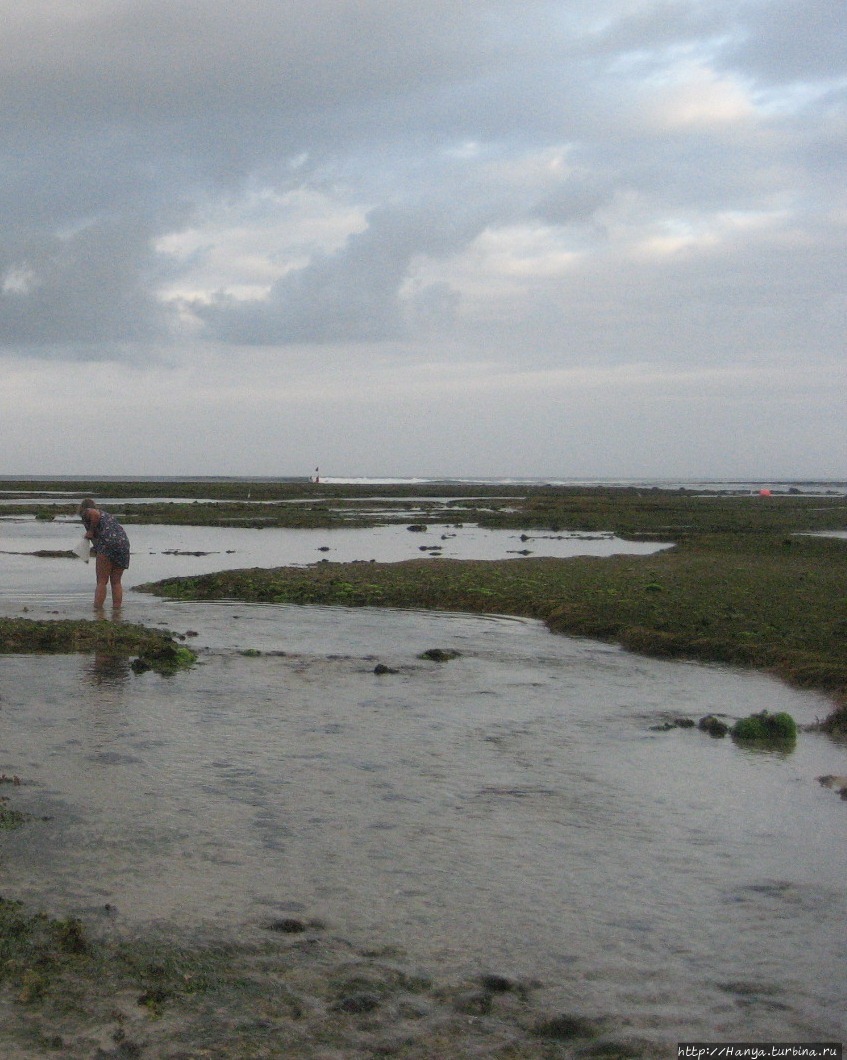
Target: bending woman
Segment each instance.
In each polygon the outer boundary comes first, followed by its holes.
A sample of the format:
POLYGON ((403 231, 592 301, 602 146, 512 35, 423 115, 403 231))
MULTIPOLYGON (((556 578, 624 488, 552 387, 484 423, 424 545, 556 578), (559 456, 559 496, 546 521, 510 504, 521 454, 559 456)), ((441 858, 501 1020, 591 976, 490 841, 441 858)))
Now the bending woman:
POLYGON ((96 507, 93 499, 84 499, 79 508, 79 513, 86 529, 85 538, 91 540, 96 559, 96 576, 97 582, 94 599, 94 607, 102 610, 107 592, 107 586, 111 586, 112 601, 114 608, 120 608, 122 603, 122 591, 121 578, 124 571, 129 566, 130 554, 129 540, 124 529, 114 516, 96 507))

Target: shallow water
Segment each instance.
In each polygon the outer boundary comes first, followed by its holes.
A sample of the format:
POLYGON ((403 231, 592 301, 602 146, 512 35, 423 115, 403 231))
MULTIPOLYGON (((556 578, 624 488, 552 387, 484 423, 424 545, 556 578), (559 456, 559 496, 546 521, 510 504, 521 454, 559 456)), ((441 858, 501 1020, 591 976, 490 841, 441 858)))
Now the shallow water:
MULTIPOLYGON (((795 691, 760 675, 638 658, 607 645, 553 636, 537 623, 514 619, 394 611, 166 602, 129 591, 123 618, 186 633, 202 655, 197 668, 167 679, 98 657, 0 656, 0 771, 25 782, 1 791, 35 819, 20 831, 0 833, 0 893, 58 913, 77 912, 119 933, 173 924, 201 935, 214 928, 248 938, 280 914, 319 918, 358 946, 398 945, 441 977, 486 970, 541 981, 548 1004, 614 1018, 630 1032, 649 1039, 803 1040, 844 1038, 843 999, 847 985, 845 804, 816 777, 847 772, 847 749, 818 734, 802 734, 793 754, 755 753, 692 730, 654 730, 667 717, 784 710, 809 723, 832 709, 825 697, 795 691), (445 665, 417 658, 428 647, 456 648, 462 656, 445 665), (399 672, 377 677, 377 660, 399 672)), ((521 542, 514 532, 447 528, 412 535, 404 527, 345 531, 232 530, 132 526, 134 553, 127 586, 178 573, 334 559, 414 559, 421 543, 445 545, 468 558, 507 558, 515 548, 619 548, 612 538, 521 542)), ((0 554, 0 614, 80 618, 90 614, 93 564, 0 554)), ((80 531, 75 523, 2 520, 0 549, 7 552, 73 547, 80 531)))
MULTIPOLYGON (((751 673, 638 658, 609 646, 550 635, 539 623, 513 619, 379 610, 173 603, 133 595, 129 618, 196 633, 201 665, 168 679, 94 657, 4 657, 0 663, 0 771, 24 780, 12 797, 37 820, 0 838, 2 893, 53 911, 74 911, 128 933, 151 923, 231 930, 242 938, 280 914, 319 918, 358 945, 398 945, 441 976, 483 970, 541 980, 548 1003, 614 1018, 630 1032, 649 1039, 819 1040, 844 1038, 843 999, 847 983, 845 803, 815 780, 822 773, 847 773, 847 750, 820 735, 802 734, 793 754, 755 753, 693 730, 654 731, 667 716, 787 710, 804 723, 828 712, 828 701, 751 673), (444 665, 417 658, 428 647, 456 648, 462 656, 444 665), (377 660, 399 672, 376 676, 377 660)), ((73 613, 79 600, 43 597, 38 606, 73 613)))
MULTIPOLYGON (((489 530, 474 526, 433 525, 425 532, 410 532, 404 525, 326 530, 271 528, 261 529, 154 525, 132 525, 127 528, 131 542, 131 562, 122 582, 128 587, 168 577, 192 576, 226 569, 316 564, 324 560, 335 562, 369 561, 392 562, 436 555, 448 559, 519 560, 524 552, 543 557, 606 556, 617 554, 646 555, 671 546, 665 544, 625 541, 611 534, 537 532, 522 541, 520 532, 509 530, 489 530)), ((33 551, 70 551, 81 538, 83 529, 79 520, 38 521, 34 519, 0 519, 0 610, 4 599, 15 601, 23 595, 70 593, 93 589, 94 566, 76 559, 34 557, 33 551)))

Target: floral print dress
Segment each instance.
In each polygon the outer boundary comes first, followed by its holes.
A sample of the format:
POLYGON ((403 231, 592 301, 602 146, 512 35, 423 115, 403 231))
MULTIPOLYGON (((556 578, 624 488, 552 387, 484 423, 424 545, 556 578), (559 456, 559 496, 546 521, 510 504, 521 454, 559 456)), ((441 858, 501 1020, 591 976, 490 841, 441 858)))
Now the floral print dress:
POLYGON ((98 526, 93 532, 92 545, 96 555, 103 555, 113 564, 124 569, 128 568, 130 560, 130 547, 128 537, 123 527, 114 516, 100 509, 100 518, 98 526))

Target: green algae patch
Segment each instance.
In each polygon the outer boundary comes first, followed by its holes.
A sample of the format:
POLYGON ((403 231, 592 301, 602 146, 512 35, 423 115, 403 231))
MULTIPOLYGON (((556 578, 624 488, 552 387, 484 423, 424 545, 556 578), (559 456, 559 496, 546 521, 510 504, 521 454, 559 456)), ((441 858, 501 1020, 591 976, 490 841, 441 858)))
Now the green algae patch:
POLYGON ((29 819, 28 815, 7 806, 5 798, 0 798, 0 831, 12 831, 24 826, 29 819))
POLYGON ((797 735, 797 725, 791 715, 785 712, 773 714, 764 711, 738 720, 732 728, 731 735, 736 741, 760 744, 774 744, 782 747, 795 744, 797 735))
POLYGON ((152 669, 165 675, 191 666, 197 660, 194 652, 175 641, 172 634, 138 625, 94 620, 58 620, 0 619, 0 654, 47 653, 61 654, 88 653, 126 657, 136 655, 146 663, 145 669, 152 669))
POLYGON ((86 937, 82 923, 75 918, 55 919, 41 913, 29 914, 21 903, 0 898, 0 989, 11 990, 19 1003, 26 1004, 41 1000, 68 977, 90 968, 93 950, 86 937))

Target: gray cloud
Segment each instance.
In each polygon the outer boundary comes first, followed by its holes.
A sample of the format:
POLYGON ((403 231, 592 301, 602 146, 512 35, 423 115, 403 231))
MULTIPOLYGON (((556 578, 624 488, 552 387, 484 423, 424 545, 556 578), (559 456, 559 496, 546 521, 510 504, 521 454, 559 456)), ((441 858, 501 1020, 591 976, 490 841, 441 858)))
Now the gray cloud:
POLYGON ((49 3, 0 1, 0 156, 4 177, 0 190, 0 355, 12 360, 110 359, 144 365, 154 350, 187 373, 200 357, 240 358, 263 347, 283 365, 290 356, 334 370, 368 352, 377 364, 406 365, 437 355, 446 366, 479 362, 544 373, 555 366, 748 365, 831 362, 843 348, 845 115, 847 111, 846 29, 824 0, 664 0, 640 3, 543 0, 432 0, 424 5, 406 0, 248 0, 235 6, 215 0, 49 3))
MULTIPOLYGON (((455 211, 446 217, 432 210, 381 208, 369 213, 367 230, 350 237, 344 247, 332 254, 319 253, 307 267, 294 271, 275 283, 266 299, 246 301, 219 294, 210 305, 194 304, 193 311, 204 321, 217 341, 264 345, 315 342, 320 343, 393 341, 409 335, 400 296, 413 256, 423 254, 438 256, 463 247, 484 226, 482 219, 460 218, 455 211)), ((455 300, 451 296, 445 300, 445 284, 419 297, 419 312, 431 316, 437 302, 442 308, 455 300)))
POLYGON ((743 30, 734 46, 727 50, 727 60, 768 82, 779 84, 796 81, 814 81, 847 77, 847 22, 839 17, 828 0, 776 0, 772 3, 748 2, 740 8, 739 17, 743 30))
POLYGON ((136 225, 129 218, 95 220, 76 231, 53 237, 7 242, 0 252, 0 332, 5 342, 15 346, 45 346, 52 351, 65 345, 71 350, 78 344, 123 343, 160 338, 165 334, 168 312, 150 291, 149 278, 153 258, 145 225, 136 225))

